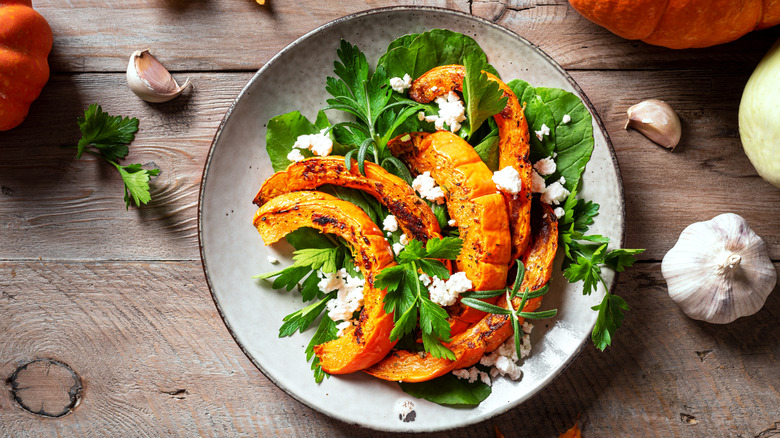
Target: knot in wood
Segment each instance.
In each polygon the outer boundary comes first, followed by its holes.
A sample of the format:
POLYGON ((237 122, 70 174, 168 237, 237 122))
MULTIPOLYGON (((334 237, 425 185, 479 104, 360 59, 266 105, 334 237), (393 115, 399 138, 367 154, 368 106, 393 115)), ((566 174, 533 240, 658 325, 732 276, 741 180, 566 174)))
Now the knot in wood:
POLYGON ((55 418, 67 415, 79 404, 81 392, 83 388, 81 380, 77 373, 64 363, 48 358, 43 358, 31 361, 19 366, 7 380, 11 388, 11 394, 16 403, 23 409, 37 415, 55 418))

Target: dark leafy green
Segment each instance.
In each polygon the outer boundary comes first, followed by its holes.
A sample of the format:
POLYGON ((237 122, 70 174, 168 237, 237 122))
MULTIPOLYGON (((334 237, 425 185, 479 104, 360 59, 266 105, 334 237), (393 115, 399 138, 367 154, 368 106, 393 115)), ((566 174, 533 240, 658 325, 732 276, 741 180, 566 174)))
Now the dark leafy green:
POLYGON ((404 36, 390 43, 388 50, 378 61, 378 65, 384 68, 387 73, 388 77, 402 77, 406 74, 416 78, 434 67, 451 64, 464 64, 465 55, 473 53, 477 55, 481 70, 486 70, 498 76, 497 72, 487 61, 487 57, 479 45, 471 37, 444 29, 435 29, 430 31, 410 36, 404 36))
MULTIPOLYGON (((330 126, 327 118, 324 112, 320 111, 317 116, 315 123, 312 123, 298 111, 292 111, 292 112, 277 116, 271 119, 267 124, 266 143, 266 149, 270 159, 274 171, 280 171, 286 169, 291 163, 286 157, 292 150, 294 144, 299 136, 319 133, 321 130, 330 126)), ((302 154, 307 157, 312 156, 310 152, 306 150, 301 150, 302 154)))
POLYGON ((403 391, 415 397, 427 400, 438 404, 447 405, 476 406, 488 397, 492 391, 491 387, 479 381, 470 383, 466 380, 459 379, 450 373, 435 379, 426 382, 414 383, 398 383, 403 391))
POLYGON ((557 169, 553 177, 563 176, 565 180, 564 187, 571 192, 577 188, 582 174, 591 156, 594 144, 591 114, 576 95, 560 89, 538 87, 534 89, 551 112, 555 121, 555 151, 558 155, 555 159, 557 169), (563 123, 563 117, 568 114, 571 119, 568 123, 563 123))
POLYGON ((489 80, 487 76, 481 69, 484 65, 479 55, 472 51, 465 57, 464 62, 466 73, 463 82, 463 93, 465 104, 465 110, 469 126, 467 140, 482 124, 486 119, 498 113, 506 107, 507 100, 497 82, 489 80))
POLYGON ((530 136, 530 159, 532 163, 544 158, 549 157, 555 152, 556 138, 555 129, 556 125, 552 112, 537 93, 534 88, 524 81, 516 79, 511 81, 507 84, 515 94, 522 105, 525 105, 525 114, 530 136), (534 132, 542 130, 543 125, 547 126, 550 130, 550 134, 539 139, 534 132))

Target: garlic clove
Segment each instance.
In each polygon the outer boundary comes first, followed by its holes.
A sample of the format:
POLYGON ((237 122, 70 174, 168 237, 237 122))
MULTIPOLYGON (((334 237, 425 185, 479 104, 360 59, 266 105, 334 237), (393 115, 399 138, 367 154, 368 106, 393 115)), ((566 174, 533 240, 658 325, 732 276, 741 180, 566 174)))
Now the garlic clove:
POLYGON ((743 316, 752 315, 762 308, 768 296, 776 285, 777 273, 769 257, 764 241, 752 231, 744 219, 736 214, 727 213, 718 216, 709 221, 694 223, 686 228, 675 245, 664 257, 662 263, 662 273, 667 282, 669 295, 690 318, 724 324, 743 316))
POLYGON ((127 70, 127 81, 132 91, 139 97, 148 102, 157 103, 169 101, 181 94, 183 90, 191 84, 188 78, 182 86, 179 86, 168 71, 160 62, 149 53, 149 49, 134 51, 130 58, 127 70))
POLYGON ((679 142, 681 137, 681 124, 678 116, 674 110, 666 102, 655 99, 649 99, 641 102, 630 107, 627 112, 628 119, 624 128, 627 129, 630 127, 640 132, 654 142, 666 148, 673 150, 679 142))

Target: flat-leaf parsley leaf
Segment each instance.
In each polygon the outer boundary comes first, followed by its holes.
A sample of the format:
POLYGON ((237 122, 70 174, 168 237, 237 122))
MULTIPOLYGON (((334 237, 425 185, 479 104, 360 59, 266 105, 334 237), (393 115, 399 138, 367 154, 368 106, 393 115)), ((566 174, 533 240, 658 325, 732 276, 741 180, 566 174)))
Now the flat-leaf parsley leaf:
POLYGON ((125 158, 129 152, 128 144, 133 141, 135 134, 138 130, 138 119, 128 117, 112 116, 102 111, 102 107, 96 104, 91 104, 85 111, 84 116, 77 119, 82 137, 76 146, 78 159, 85 153, 104 158, 116 168, 124 183, 126 208, 130 207, 131 201, 137 206, 150 202, 151 198, 149 182, 152 176, 156 176, 160 173, 160 169, 144 169, 141 164, 120 165, 118 161, 125 158))

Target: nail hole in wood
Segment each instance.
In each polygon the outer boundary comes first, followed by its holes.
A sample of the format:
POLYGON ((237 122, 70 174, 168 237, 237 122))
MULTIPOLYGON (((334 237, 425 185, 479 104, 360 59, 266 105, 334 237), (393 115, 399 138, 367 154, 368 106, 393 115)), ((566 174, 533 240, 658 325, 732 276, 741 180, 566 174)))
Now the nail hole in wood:
POLYGON ((79 404, 83 387, 82 382, 78 374, 67 365, 54 359, 44 358, 32 360, 18 367, 6 381, 10 387, 13 400, 23 409, 37 415, 54 418, 62 417, 73 411, 79 404))

